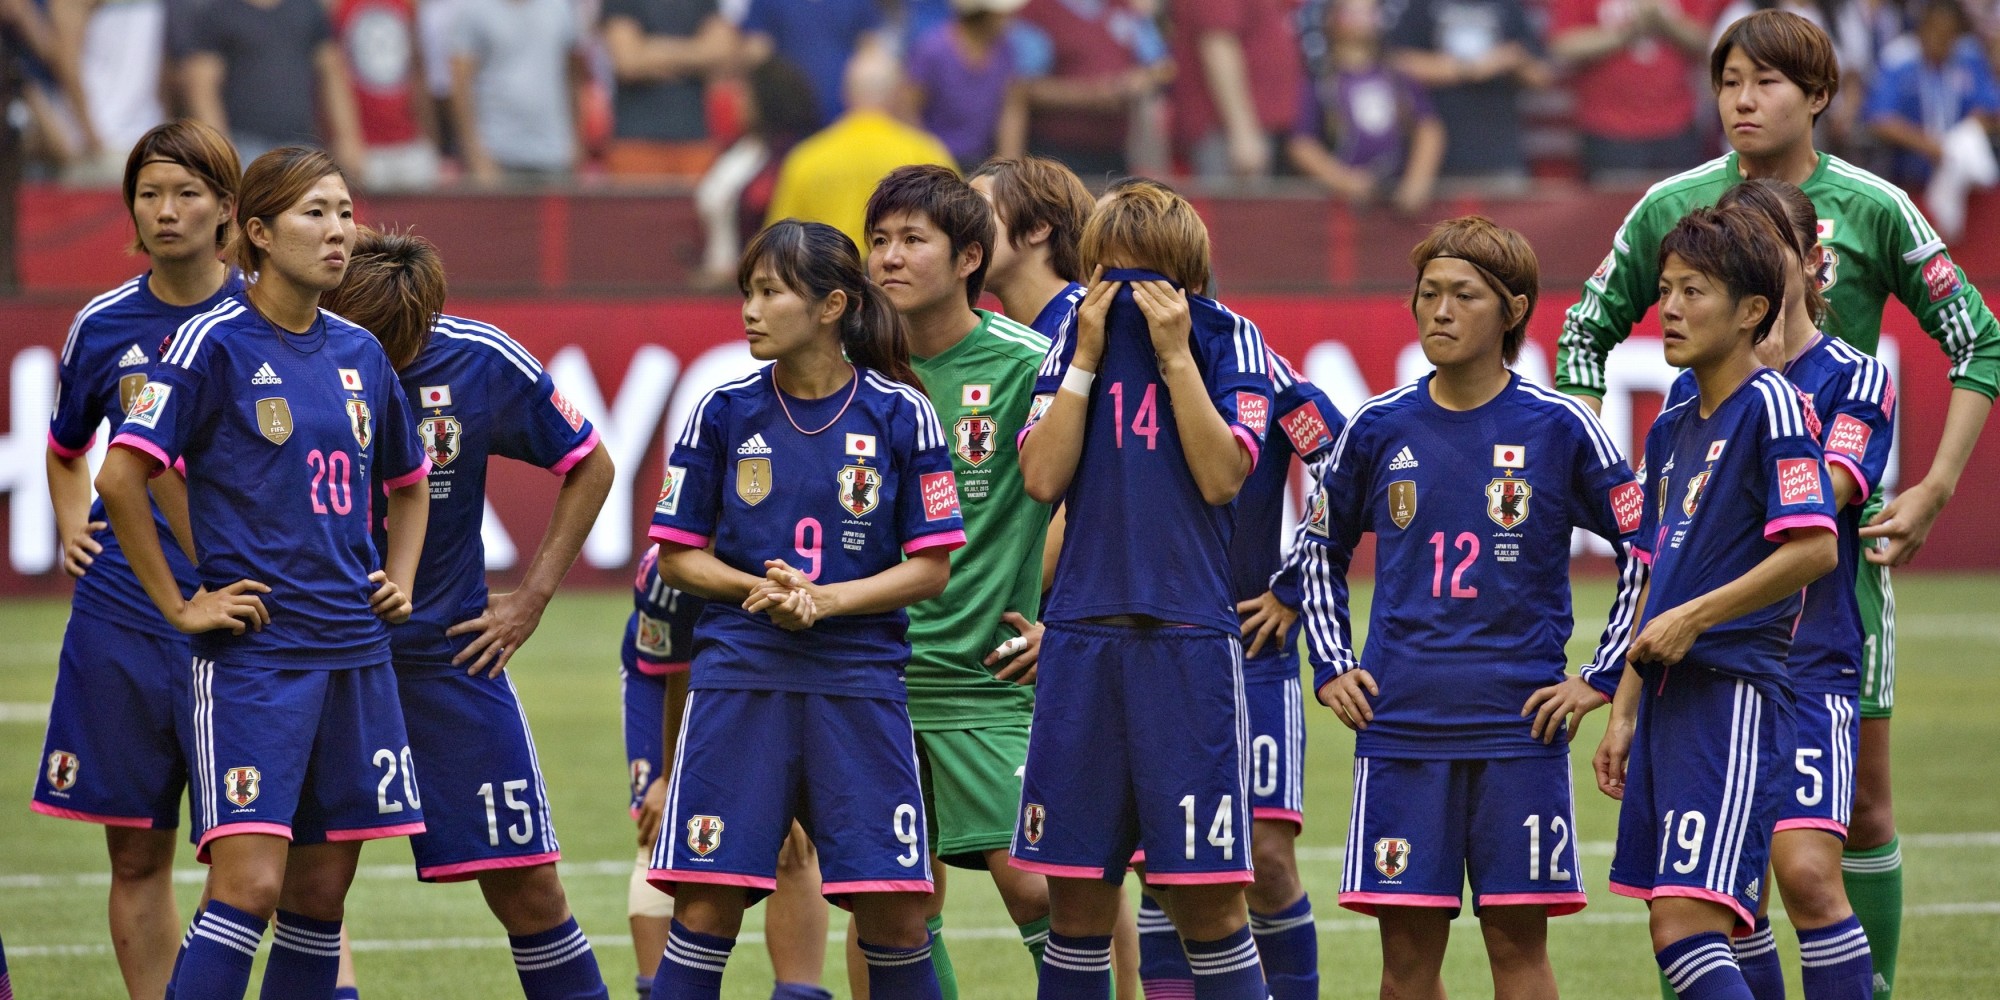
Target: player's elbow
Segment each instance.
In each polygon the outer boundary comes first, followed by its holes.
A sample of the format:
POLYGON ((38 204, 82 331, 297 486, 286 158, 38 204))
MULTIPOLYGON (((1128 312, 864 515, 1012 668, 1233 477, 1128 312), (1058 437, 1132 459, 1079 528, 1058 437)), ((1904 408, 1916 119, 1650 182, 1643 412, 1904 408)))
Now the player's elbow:
POLYGON ((1048 461, 1038 461, 1040 457, 1024 443, 1019 458, 1019 465, 1023 479, 1024 488, 1028 495, 1038 503, 1053 505, 1061 501, 1068 487, 1068 476, 1059 474, 1048 461))
POLYGON ((917 603, 937 597, 944 592, 949 582, 951 569, 947 550, 929 549, 915 555, 908 561, 915 566, 911 588, 915 595, 911 603, 917 603))
POLYGON ((1812 533, 1806 541, 1809 546, 1807 550, 1808 565, 1814 581, 1834 571, 1838 567, 1839 553, 1836 534, 1827 530, 1812 533))
POLYGON ((1240 491, 1242 479, 1235 479, 1230 481, 1204 482, 1199 484, 1204 501, 1211 506, 1223 506, 1233 502, 1240 491))
POLYGON ((106 502, 108 509, 127 499, 144 491, 147 477, 144 459, 125 447, 109 448, 94 483, 95 490, 106 502))

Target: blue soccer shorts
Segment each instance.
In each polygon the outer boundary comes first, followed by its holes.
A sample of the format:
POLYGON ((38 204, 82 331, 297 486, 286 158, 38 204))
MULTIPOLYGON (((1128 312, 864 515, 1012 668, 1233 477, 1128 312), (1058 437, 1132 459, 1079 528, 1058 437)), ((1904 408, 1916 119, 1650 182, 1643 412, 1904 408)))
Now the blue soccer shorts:
POLYGON ((678 677, 685 682, 689 663, 669 664, 670 669, 657 673, 621 667, 621 704, 624 740, 628 764, 629 808, 634 818, 638 815, 646 790, 654 779, 666 773, 662 742, 666 695, 670 678, 678 677))
POLYGON ((1136 849, 1143 850, 1146 882, 1158 885, 1251 882, 1250 733, 1241 672, 1241 648, 1234 635, 1197 627, 1135 628, 1076 622, 1054 622, 1045 629, 1020 812, 1009 858, 1014 867, 1050 876, 1121 881, 1136 849))
POLYGON ((1736 935, 1751 933, 1770 855, 1770 841, 1783 799, 1790 791, 1795 732, 1793 711, 1788 698, 1768 696, 1747 681, 1684 664, 1645 686, 1629 758, 1610 882, 1612 892, 1642 899, 1676 896, 1706 900, 1729 908, 1737 916, 1736 935))
POLYGON ((1800 694, 1795 703, 1796 745, 1792 755, 1791 786, 1782 799, 1775 830, 1817 829, 1845 840, 1852 811, 1856 763, 1855 750, 1859 736, 1861 716, 1854 696, 1833 694, 1800 694))
POLYGON ((419 879, 428 882, 464 881, 489 870, 553 863, 560 857, 546 790, 527 717, 508 673, 495 678, 468 675, 456 667, 444 671, 398 670, 398 689, 410 730, 414 761, 423 771, 428 808, 425 813, 426 831, 412 837, 411 846, 419 879))
POLYGON ((208 862, 208 846, 215 838, 241 834, 270 834, 301 844, 376 839, 421 833, 425 828, 419 788, 393 668, 388 664, 341 670, 292 670, 228 664, 192 657, 191 710, 191 799, 200 861, 208 862))
POLYGON ((1490 906, 1541 905, 1551 917, 1583 910, 1587 902, 1580 872, 1569 761, 1567 753, 1554 756, 1467 760, 1439 760, 1356 757, 1354 764, 1354 788, 1339 902, 1343 908, 1374 915, 1382 905, 1447 909, 1456 917, 1469 879, 1476 912, 1490 906))
POLYGON ((823 894, 839 903, 853 893, 932 892, 933 885, 914 737, 905 704, 885 699, 771 691, 702 689, 690 691, 672 763, 661 832, 652 857, 648 880, 670 894, 681 881, 743 886, 754 903, 775 889, 779 852, 796 818, 818 851, 823 894))
POLYGON ((1246 678, 1244 688, 1250 728, 1250 776, 1253 819, 1283 821, 1303 830, 1303 774, 1306 737, 1300 678, 1295 670, 1290 677, 1246 678))
POLYGON ((70 615, 59 658, 58 671, 31 809, 47 815, 119 827, 173 829, 179 825, 181 796, 187 785, 187 747, 182 737, 189 704, 188 637, 138 629, 79 608, 70 615))

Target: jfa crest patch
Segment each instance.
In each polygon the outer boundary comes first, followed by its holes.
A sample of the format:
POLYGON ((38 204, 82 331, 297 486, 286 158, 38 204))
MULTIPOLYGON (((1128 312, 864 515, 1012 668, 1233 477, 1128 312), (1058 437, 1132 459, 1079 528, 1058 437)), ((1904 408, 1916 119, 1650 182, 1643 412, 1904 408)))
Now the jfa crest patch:
POLYGON ((1485 491, 1487 499, 1486 510, 1490 519, 1503 529, 1511 530, 1520 525, 1528 516, 1532 487, 1526 481, 1509 477, 1491 479, 1485 491))
POLYGON ((629 761, 630 786, 632 795, 636 798, 643 796, 651 783, 652 764, 648 758, 634 758, 629 761))
POLYGON ((864 466, 846 465, 837 474, 838 498, 841 505, 851 516, 861 517, 874 510, 878 504, 881 485, 880 472, 864 466))
POLYGON ((574 431, 580 430, 584 422, 583 416, 566 398, 558 389, 552 391, 551 403, 574 431))
POLYGON ((687 470, 683 467, 669 465, 664 476, 660 494, 655 507, 656 514, 670 516, 676 515, 687 470))
POLYGON ((440 468, 447 466, 460 455, 462 444, 462 428, 456 417, 429 417, 420 420, 418 426, 420 437, 433 466, 440 468))
POLYGON ((1847 414, 1838 414, 1835 419, 1826 437, 1825 452, 1845 455, 1859 462, 1863 458, 1873 430, 1865 423, 1847 414))
POLYGON ((1961 288, 1961 284, 1956 267, 1946 252, 1941 251, 1927 262, 1921 272, 1928 291, 1930 302, 1935 303, 1957 294, 1961 288))
POLYGON ((1042 839, 1045 830, 1046 810, 1043 805, 1035 803, 1027 803, 1023 810, 1022 833, 1023 839, 1030 845, 1036 844, 1042 839))
POLYGON ((981 465, 995 453, 995 441, 997 434, 997 422, 990 416, 974 415, 962 417, 955 423, 955 453, 961 460, 974 467, 981 465))
POLYGON ((171 395, 172 386, 161 383, 144 381, 145 376, 140 375, 141 386, 127 411, 127 421, 150 429, 155 428, 171 395))
POLYGON ((293 433, 293 419, 286 399, 278 396, 257 400, 256 411, 260 433, 274 444, 283 445, 293 433))
POLYGON ((1832 288, 1838 281, 1837 273, 1840 260, 1839 255, 1833 247, 1823 243, 1821 249, 1821 258, 1817 272, 1817 283, 1819 291, 1824 292, 1832 288))
POLYGON ((687 820, 687 846, 698 856, 705 857, 719 848, 724 827, 724 823, 720 817, 712 815, 696 815, 687 820))
POLYGON ((372 414, 366 401, 359 399, 348 399, 345 407, 350 423, 351 429, 359 447, 365 450, 372 440, 372 414))
POLYGON ((256 800, 260 793, 261 773, 256 767, 232 767, 224 775, 224 797, 238 808, 246 807, 256 800))
POLYGON ((1619 534, 1628 534, 1636 531, 1641 523, 1645 496, 1644 488, 1637 480, 1619 485, 1612 490, 1610 496, 1611 505, 1619 534))
POLYGON ((1236 397, 1236 408, 1239 422, 1261 438, 1267 433, 1268 425, 1270 399, 1262 395, 1250 392, 1237 392, 1236 397))
POLYGON ((1330 430, 1314 401, 1309 401, 1280 418, 1280 422, 1297 454, 1306 455, 1332 444, 1330 430))
POLYGON ((1306 523, 1307 531, 1321 537, 1330 537, 1330 523, 1328 503, 1325 488, 1314 489, 1310 497, 1306 523))
POLYGON ((935 521, 958 515, 960 510, 954 472, 940 472, 920 475, 920 484, 926 521, 935 521))
POLYGON ((1776 467, 1781 505, 1787 505, 1822 502, 1821 479, 1821 467, 1819 462, 1811 458, 1777 459, 1776 467))
POLYGON ((1412 850, 1411 842, 1401 838, 1381 838, 1376 841, 1373 850, 1375 868, 1384 878, 1395 879, 1406 871, 1412 850))
POLYGON ((1691 518, 1695 515, 1705 492, 1705 488, 1712 476, 1711 471, 1704 470, 1696 475, 1690 480, 1682 502, 1682 508, 1685 516, 1691 518))
POLYGON ((45 776, 50 787, 56 791, 66 791, 75 785, 80 766, 78 758, 73 753, 62 750, 55 750, 48 755, 45 776))

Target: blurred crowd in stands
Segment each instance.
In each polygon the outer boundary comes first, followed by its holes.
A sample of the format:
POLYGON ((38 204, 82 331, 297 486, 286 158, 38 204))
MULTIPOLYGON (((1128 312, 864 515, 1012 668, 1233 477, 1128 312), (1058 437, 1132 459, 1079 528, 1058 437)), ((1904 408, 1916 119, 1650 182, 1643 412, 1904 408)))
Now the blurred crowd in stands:
MULTIPOLYGON (((193 115, 225 129, 248 159, 274 146, 302 140, 326 146, 367 191, 639 181, 690 188, 710 223, 797 214, 859 222, 859 194, 895 164, 938 161, 969 170, 987 157, 1032 152, 1061 159, 1094 185, 1127 172, 1188 179, 1222 188, 1312 182, 1339 198, 1418 213, 1443 189, 1502 193, 1557 179, 1611 185, 1654 181, 1724 151, 1707 82, 1710 44, 1735 17, 1778 2, 1828 29, 1843 61, 1840 95, 1821 123, 1820 146, 1920 189, 1956 142, 1989 145, 2000 120, 2000 0, 0 0, 7 69, 15 78, 12 121, 27 139, 29 175, 88 185, 116 179, 129 143, 167 115, 193 115)), ((711 242, 708 265, 726 271, 735 242, 711 242)))

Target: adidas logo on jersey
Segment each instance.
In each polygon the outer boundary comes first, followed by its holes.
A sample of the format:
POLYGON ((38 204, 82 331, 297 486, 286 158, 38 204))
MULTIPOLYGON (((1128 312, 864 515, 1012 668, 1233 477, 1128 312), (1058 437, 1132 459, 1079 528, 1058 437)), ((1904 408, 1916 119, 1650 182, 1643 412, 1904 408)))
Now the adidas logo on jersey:
POLYGON ((759 432, 738 446, 737 455, 768 455, 773 451, 767 444, 759 432))
POLYGON ((1389 471, 1398 471, 1418 467, 1419 463, 1408 446, 1404 446, 1394 457, 1389 465, 1389 471))
POLYGON ((137 345, 133 343, 120 359, 117 367, 124 368, 147 364, 149 360, 145 353, 140 350, 137 345))
POLYGON ((250 379, 252 385, 277 385, 282 384, 282 380, 267 362, 262 364, 250 379))

